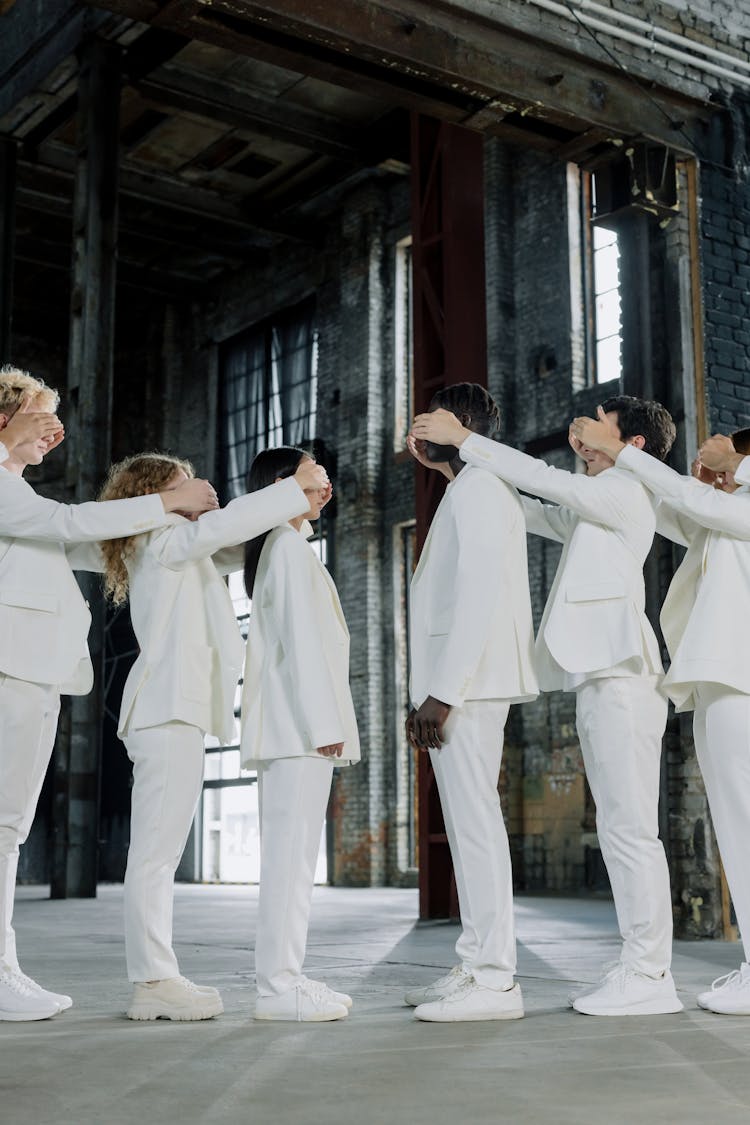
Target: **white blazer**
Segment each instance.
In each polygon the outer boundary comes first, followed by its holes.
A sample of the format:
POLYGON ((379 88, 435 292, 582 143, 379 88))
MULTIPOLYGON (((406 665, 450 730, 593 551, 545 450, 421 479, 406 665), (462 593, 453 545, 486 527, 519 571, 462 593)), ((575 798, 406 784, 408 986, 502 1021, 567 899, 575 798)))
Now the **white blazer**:
POLYGON ((750 619, 750 489, 745 486, 735 494, 725 494, 690 477, 686 477, 628 445, 617 458, 617 466, 637 475, 660 500, 657 527, 660 533, 689 548, 672 581, 662 608, 660 620, 672 663, 664 681, 664 689, 681 712, 695 708, 695 684, 717 683, 750 695, 750 662, 747 658, 747 624, 750 619))
POLYGON ((94 676, 86 644, 91 615, 76 583, 67 554, 78 541, 90 542, 133 535, 165 524, 169 518, 158 495, 111 501, 66 505, 39 496, 24 478, 0 469, 0 673, 35 683, 55 685, 65 694, 86 694, 91 688, 94 676))
POLYGON ((542 617, 536 643, 537 664, 542 690, 559 690, 565 685, 564 673, 584 676, 614 668, 633 657, 644 657, 647 673, 662 673, 658 642, 646 615, 643 565, 652 543, 657 519, 648 491, 625 472, 613 467, 593 477, 558 469, 539 459, 475 434, 460 446, 461 458, 471 464, 480 464, 522 490, 556 501, 560 508, 529 500, 523 502, 528 531, 558 540, 565 546, 542 617))
POLYGON ((487 699, 520 702, 536 698, 538 688, 533 665, 533 627, 528 583, 525 526, 520 500, 516 491, 487 471, 468 466, 448 485, 433 520, 411 583, 410 598, 411 702, 417 708, 430 696, 452 706, 460 706, 466 701, 487 699))
POLYGON ((118 734, 124 738, 130 731, 182 720, 229 743, 234 736, 234 698, 242 664, 243 646, 229 592, 221 574, 243 568, 243 542, 307 510, 309 503, 296 481, 292 478, 237 498, 222 509, 205 513, 195 522, 173 514, 169 526, 137 539, 134 553, 128 560, 131 617, 140 652, 130 671, 123 691, 118 734))
POLYGON ((342 757, 332 759, 335 766, 347 765, 360 760, 359 736, 349 683, 349 633, 333 580, 302 535, 289 525, 272 530, 261 552, 253 592, 242 698, 241 756, 244 767, 256 767, 262 762, 277 758, 318 757, 317 747, 344 742, 342 757))

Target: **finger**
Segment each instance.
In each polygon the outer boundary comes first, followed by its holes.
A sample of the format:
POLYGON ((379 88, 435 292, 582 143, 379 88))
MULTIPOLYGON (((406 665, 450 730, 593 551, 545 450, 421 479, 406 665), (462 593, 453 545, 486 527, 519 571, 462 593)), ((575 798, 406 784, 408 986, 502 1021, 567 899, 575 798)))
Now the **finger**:
POLYGON ((22 401, 21 405, 19 408, 18 412, 24 414, 29 412, 32 402, 32 396, 26 396, 22 401))

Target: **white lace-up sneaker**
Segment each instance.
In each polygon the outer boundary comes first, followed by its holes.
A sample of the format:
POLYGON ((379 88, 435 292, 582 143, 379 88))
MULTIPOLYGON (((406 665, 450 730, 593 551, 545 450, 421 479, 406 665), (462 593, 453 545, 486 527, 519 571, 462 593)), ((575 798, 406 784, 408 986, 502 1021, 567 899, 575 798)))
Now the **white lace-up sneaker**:
POLYGON ((473 979, 470 971, 460 964, 453 967, 448 974, 444 975, 425 987, 413 989, 407 992, 404 997, 406 1005, 415 1006, 439 1000, 452 994, 468 979, 473 979))
POLYGON ((205 996, 220 1000, 220 993, 214 986, 200 985, 196 983, 181 975, 178 979, 190 988, 205 996))
POLYGON ((345 1007, 350 1010, 353 1004, 352 998, 348 994, 341 992, 335 990, 323 982, 314 981, 309 978, 304 978, 314 985, 320 985, 325 988, 336 1003, 345 1007))
POLYGON ((71 997, 65 994, 59 994, 46 989, 33 979, 19 969, 15 969, 15 974, 28 988, 40 995, 49 998, 57 1004, 59 1011, 64 1011, 72 1007, 73 1001, 71 997))
POLYGON ((601 969, 601 974, 599 978, 596 982, 578 986, 570 991, 568 995, 568 1004, 572 1007, 577 999, 581 998, 597 990, 608 980, 610 976, 619 969, 621 962, 618 960, 603 965, 601 969))
POLYGON ((209 995, 184 977, 178 977, 152 982, 140 982, 135 984, 132 1002, 126 1014, 130 1020, 147 1020, 166 1019, 178 1021, 194 1021, 208 1019, 222 1013, 224 1009, 221 998, 216 990, 211 989, 209 995))
POLYGON ((326 1022, 345 1018, 348 1014, 348 1008, 334 1000, 331 990, 323 983, 303 978, 295 987, 281 995, 258 997, 256 1002, 255 1019, 303 1022, 326 1022))
POLYGON ((517 1019, 525 1016, 520 986, 516 983, 508 990, 491 989, 478 983, 470 974, 458 988, 454 989, 450 994, 432 1002, 421 1004, 415 1008, 414 1017, 420 1020, 430 1022, 461 1022, 517 1019))
POLYGON ((750 964, 743 962, 739 970, 735 970, 716 979, 709 990, 700 993, 697 998, 697 1002, 700 1007, 718 1014, 743 1015, 750 1015, 750 964))
POLYGON ((683 1011, 683 1006, 677 995, 671 974, 668 970, 659 978, 653 978, 640 973, 621 963, 617 968, 609 973, 602 984, 593 991, 574 1000, 572 1008, 583 1014, 605 1016, 671 1014, 683 1011))
POLYGON ((0 963, 0 1021, 11 1021, 18 1022, 43 1020, 55 1015, 61 1010, 56 1001, 52 1000, 50 994, 35 989, 24 983, 23 975, 0 963))

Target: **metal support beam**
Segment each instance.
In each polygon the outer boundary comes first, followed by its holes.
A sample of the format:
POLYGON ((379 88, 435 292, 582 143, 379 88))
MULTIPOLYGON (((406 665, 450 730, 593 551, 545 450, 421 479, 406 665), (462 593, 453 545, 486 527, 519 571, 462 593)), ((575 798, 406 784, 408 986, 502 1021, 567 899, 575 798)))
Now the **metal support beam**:
MULTIPOLYGON (((477 133, 415 114, 412 119, 412 239, 414 351, 414 396, 416 411, 426 410, 434 393, 444 385, 461 380, 487 385, 486 307, 485 300, 483 139, 477 133)), ((424 919, 458 916, 458 906, 449 849, 436 785, 428 754, 418 755, 418 811, 420 918, 424 919)), ((420 550, 442 492, 442 476, 418 468, 416 484, 417 539, 420 550)))
MULTIPOLYGON (((95 497, 110 460, 114 333, 121 50, 115 45, 92 39, 81 46, 73 232, 73 273, 66 427, 68 432, 68 479, 78 503, 95 497)), ((70 742, 59 747, 56 761, 54 811, 55 832, 52 879, 52 897, 92 897, 96 896, 104 643, 104 608, 96 576, 82 575, 79 583, 91 606, 92 622, 89 644, 96 677, 91 694, 72 698, 70 742)))
POLYGON ((2 138, 0 142, 0 364, 11 360, 12 344, 11 335, 14 255, 16 196, 16 176, 17 148, 14 142, 2 138))

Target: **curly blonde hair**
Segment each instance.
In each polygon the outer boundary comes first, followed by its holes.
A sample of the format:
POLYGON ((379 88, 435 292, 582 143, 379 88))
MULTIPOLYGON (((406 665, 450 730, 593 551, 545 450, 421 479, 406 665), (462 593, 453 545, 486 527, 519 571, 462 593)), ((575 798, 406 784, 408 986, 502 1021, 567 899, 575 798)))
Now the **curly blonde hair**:
MULTIPOLYGON (((105 483, 98 497, 100 502, 162 492, 169 485, 178 470, 182 470, 189 479, 196 475, 191 463, 173 456, 157 452, 132 455, 111 466, 105 483)), ((137 535, 105 541, 99 544, 105 561, 104 582, 105 595, 117 606, 127 599, 129 582, 126 561, 134 552, 137 535)))
POLYGON ((28 372, 7 364, 0 367, 0 413, 12 417, 26 400, 30 400, 36 410, 55 413, 60 401, 58 392, 28 372))

